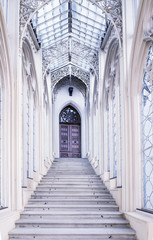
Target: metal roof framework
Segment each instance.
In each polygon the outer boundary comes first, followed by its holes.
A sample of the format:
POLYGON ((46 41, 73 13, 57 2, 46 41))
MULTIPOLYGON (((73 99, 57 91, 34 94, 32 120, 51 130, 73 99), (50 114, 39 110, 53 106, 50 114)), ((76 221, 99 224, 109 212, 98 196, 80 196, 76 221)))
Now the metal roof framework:
POLYGON ((33 27, 36 31, 39 42, 43 51, 43 58, 48 64, 48 68, 51 72, 61 68, 69 64, 70 68, 70 75, 71 73, 71 66, 74 65, 79 67, 84 70, 89 72, 90 68, 92 68, 92 63, 97 55, 100 47, 101 41, 104 36, 106 32, 106 19, 105 15, 97 6, 92 4, 89 0, 52 0, 46 4, 41 8, 37 11, 32 20, 33 27))

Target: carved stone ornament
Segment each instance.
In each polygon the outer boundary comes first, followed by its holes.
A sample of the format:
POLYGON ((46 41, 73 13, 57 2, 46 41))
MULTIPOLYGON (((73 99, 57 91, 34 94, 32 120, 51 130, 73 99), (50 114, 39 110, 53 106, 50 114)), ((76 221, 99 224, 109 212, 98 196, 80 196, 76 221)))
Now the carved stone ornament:
POLYGON ((98 81, 99 79, 99 55, 97 51, 97 54, 94 55, 92 60, 91 65, 93 66, 94 70, 95 74, 96 72, 96 77, 98 81))
POLYGON ((43 93, 43 102, 44 106, 46 109, 47 111, 49 107, 49 101, 48 90, 47 85, 46 78, 44 79, 44 83, 43 88, 44 86, 43 93))
POLYGON ((27 28, 25 32, 25 37, 23 38, 23 42, 26 38, 27 39, 30 45, 32 50, 33 50, 34 53, 36 53, 38 49, 37 48, 35 43, 32 37, 28 28, 27 28))
POLYGON ((143 40, 147 42, 153 42, 153 28, 150 29, 150 30, 144 33, 144 35, 143 40))
MULTIPOLYGON (((44 76, 47 70, 52 71, 56 68, 57 68, 57 65, 56 67, 55 63, 60 62, 61 56, 66 55, 68 51, 68 41, 67 40, 60 42, 61 43, 55 45, 48 49, 43 49, 42 52, 43 68, 43 74, 44 76)), ((60 68, 60 65, 58 64, 58 68, 60 68)))
POLYGON ((69 75, 69 66, 66 66, 64 67, 59 70, 52 72, 51 73, 51 84, 53 90, 54 87, 57 83, 58 82, 63 78, 69 75))
POLYGON ((38 7, 41 2, 42 4, 42 1, 34 0, 20 0, 20 38, 21 40, 23 30, 29 19, 32 13, 34 13, 34 12, 38 7))
MULTIPOLYGON (((56 84, 63 78, 69 75, 69 67, 68 65, 56 71, 52 72, 51 73, 51 78, 52 90, 56 84)), ((71 72, 72 76, 74 76, 81 80, 85 85, 89 87, 90 81, 90 74, 87 72, 86 72, 78 67, 74 66, 71 67, 71 72)))
MULTIPOLYGON (((71 64, 78 66, 79 69, 84 68, 84 66, 88 66, 89 67, 85 70, 89 73, 89 69, 91 68, 96 72, 98 77, 99 69, 99 58, 97 50, 94 50, 84 44, 72 39, 71 50, 71 64)), ((55 45, 48 49, 43 49, 43 74, 45 75, 47 69, 51 72, 56 69, 59 68, 63 68, 63 64, 65 66, 69 64, 68 47, 68 41, 67 39, 55 45), (61 62, 61 56, 65 56, 65 62, 61 62), (57 64, 58 61, 58 66, 57 64)))
POLYGON ((78 67, 74 66, 72 66, 71 71, 72 71, 72 75, 78 78, 84 82, 89 88, 90 85, 90 74, 87 72, 86 72, 78 67))
POLYGON ((104 0, 90 0, 90 1, 101 9, 107 16, 110 21, 111 21, 118 33, 119 39, 121 43, 122 39, 122 0, 104 0))
POLYGON ((112 28, 111 32, 107 40, 107 42, 103 50, 104 50, 104 51, 106 54, 110 46, 110 42, 111 43, 113 39, 117 39, 117 35, 114 28, 112 28))

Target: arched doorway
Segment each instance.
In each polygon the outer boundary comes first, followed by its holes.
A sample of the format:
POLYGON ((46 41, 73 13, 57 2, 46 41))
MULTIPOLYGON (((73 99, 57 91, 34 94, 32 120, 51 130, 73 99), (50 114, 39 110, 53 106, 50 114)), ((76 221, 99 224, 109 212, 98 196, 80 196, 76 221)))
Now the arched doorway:
POLYGON ((59 118, 59 122, 60 128, 59 126, 60 132, 60 157, 76 158, 80 158, 81 156, 81 119, 79 114, 77 110, 71 106, 70 105, 66 107, 60 112, 59 118))

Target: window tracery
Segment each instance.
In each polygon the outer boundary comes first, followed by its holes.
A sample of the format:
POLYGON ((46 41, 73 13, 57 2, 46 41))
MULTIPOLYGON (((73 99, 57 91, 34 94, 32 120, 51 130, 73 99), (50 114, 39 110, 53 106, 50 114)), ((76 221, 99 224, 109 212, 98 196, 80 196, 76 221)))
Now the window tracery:
POLYGON ((60 123, 75 123, 80 124, 81 120, 79 114, 72 106, 67 106, 69 107, 64 108, 60 114, 60 123))
POLYGON ((151 44, 149 48, 146 64, 145 68, 144 69, 143 81, 142 98, 142 138, 143 158, 143 186, 144 204, 144 208, 151 209, 153 210, 153 67, 152 69, 153 63, 153 44, 151 44))

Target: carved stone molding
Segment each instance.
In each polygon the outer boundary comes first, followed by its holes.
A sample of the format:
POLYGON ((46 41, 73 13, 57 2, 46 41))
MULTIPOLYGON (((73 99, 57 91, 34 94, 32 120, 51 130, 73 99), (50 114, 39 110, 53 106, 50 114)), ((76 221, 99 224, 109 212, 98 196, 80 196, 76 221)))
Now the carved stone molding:
POLYGON ((110 42, 111 43, 113 39, 117 39, 117 35, 114 28, 113 29, 112 27, 111 32, 107 40, 107 42, 103 50, 104 50, 104 51, 106 54, 110 46, 110 42))

